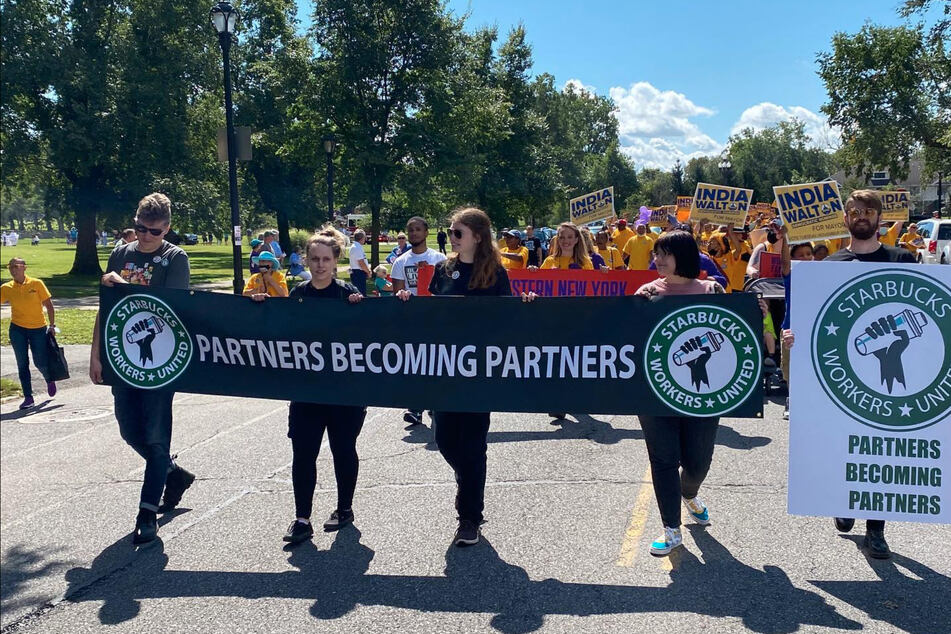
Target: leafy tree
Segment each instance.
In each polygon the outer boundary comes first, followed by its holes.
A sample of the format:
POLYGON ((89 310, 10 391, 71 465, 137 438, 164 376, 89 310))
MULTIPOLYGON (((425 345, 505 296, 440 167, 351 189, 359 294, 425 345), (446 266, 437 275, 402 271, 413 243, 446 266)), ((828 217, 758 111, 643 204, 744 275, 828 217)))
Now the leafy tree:
MULTIPOLYGON (((909 160, 922 149, 930 171, 949 171, 951 167, 951 95, 951 64, 946 38, 949 21, 946 17, 927 32, 925 25, 890 27, 867 24, 856 34, 836 33, 831 41, 832 51, 818 54, 819 74, 827 86, 830 101, 822 107, 831 124, 841 128, 843 141, 842 157, 851 168, 867 174, 877 167, 888 167, 891 173, 899 178, 907 176, 909 160)), ((925 14, 935 3, 930 0, 909 0, 900 11, 903 15, 925 14)), ((946 5, 945 16, 949 15, 950 5, 946 5)))
POLYGON ((375 266, 379 260, 378 237, 384 190, 392 185, 398 168, 410 155, 413 138, 411 122, 415 112, 426 107, 425 87, 444 72, 451 61, 462 23, 453 19, 438 0, 326 0, 315 5, 311 35, 318 50, 313 72, 319 89, 312 116, 330 121, 359 171, 362 194, 368 202, 372 217, 371 263, 375 266))
POLYGON ((783 122, 756 132, 748 128, 729 139, 728 157, 732 165, 732 184, 754 190, 754 197, 761 202, 771 202, 773 198, 772 187, 776 185, 823 180, 833 171, 831 155, 817 148, 810 147, 810 139, 804 130, 805 126, 803 122, 795 120, 790 122, 783 122))

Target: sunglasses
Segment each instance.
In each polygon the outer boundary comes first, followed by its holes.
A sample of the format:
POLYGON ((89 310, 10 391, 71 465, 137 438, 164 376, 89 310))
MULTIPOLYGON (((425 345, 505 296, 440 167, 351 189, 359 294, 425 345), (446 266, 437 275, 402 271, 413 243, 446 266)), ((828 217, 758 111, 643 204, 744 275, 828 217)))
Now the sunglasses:
POLYGON ((259 265, 258 267, 259 271, 270 271, 272 267, 269 265, 265 265, 263 266, 259 265))
POLYGON ((859 209, 853 208, 848 210, 848 215, 853 218, 865 216, 869 217, 878 214, 879 212, 873 208, 865 208, 859 209))
POLYGON ((154 236, 159 236, 163 234, 164 229, 149 228, 141 224, 134 224, 134 230, 138 233, 143 233, 143 234, 147 232, 154 236))
POLYGON ((461 239, 463 235, 462 231, 458 229, 450 229, 449 232, 451 235, 457 239, 461 239))

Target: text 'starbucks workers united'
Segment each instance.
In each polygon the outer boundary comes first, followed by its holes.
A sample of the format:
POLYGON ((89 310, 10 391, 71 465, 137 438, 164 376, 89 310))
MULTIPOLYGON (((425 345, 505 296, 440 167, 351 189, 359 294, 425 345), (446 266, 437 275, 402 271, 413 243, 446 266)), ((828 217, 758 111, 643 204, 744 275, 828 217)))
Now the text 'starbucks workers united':
POLYGON ((796 336, 791 358, 788 509, 793 514, 940 523, 951 523, 951 485, 948 478, 948 452, 951 447, 951 267, 865 262, 799 262, 792 267, 792 329, 796 336))
POLYGON ((168 385, 186 369, 192 357, 192 344, 185 327, 167 304, 152 296, 136 294, 123 298, 110 312, 104 324, 105 355, 111 368, 124 382, 136 388, 153 389, 168 385))
POLYGON ((912 268, 886 270, 856 277, 837 289, 821 309, 812 332, 812 360, 823 389, 841 410, 861 423, 883 430, 905 431, 921 429, 947 418, 951 412, 951 290, 935 279, 912 268))
POLYGON ((694 305, 674 312, 654 329, 648 338, 645 351, 645 372, 648 383, 655 394, 673 410, 688 416, 707 417, 720 416, 731 411, 748 399, 760 378, 762 355, 758 336, 739 316, 729 310, 711 305, 694 305))

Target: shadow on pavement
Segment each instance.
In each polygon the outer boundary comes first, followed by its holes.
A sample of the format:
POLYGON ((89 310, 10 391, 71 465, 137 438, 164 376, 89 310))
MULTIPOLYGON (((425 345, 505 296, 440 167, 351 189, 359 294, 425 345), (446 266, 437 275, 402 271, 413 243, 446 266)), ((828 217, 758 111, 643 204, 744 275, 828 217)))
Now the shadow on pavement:
MULTIPOLYGON (((492 431, 488 432, 487 443, 520 442, 542 440, 590 440, 596 443, 605 445, 616 444, 623 440, 641 440, 645 437, 640 429, 616 429, 608 422, 597 419, 587 414, 571 414, 577 421, 564 418, 552 419, 549 428, 532 431, 492 431)), ((763 436, 745 436, 721 422, 716 439, 717 444, 736 449, 751 449, 764 446, 772 442, 771 438, 763 436)), ((427 450, 437 450, 434 438, 434 432, 424 424, 405 428, 408 433, 402 441, 413 444, 424 444, 427 450)))
MULTIPOLYGON (((120 578, 94 583, 66 597, 72 602, 103 601, 99 614, 102 623, 112 624, 136 618, 142 600, 186 597, 191 598, 235 597, 249 599, 274 598, 311 600, 310 615, 321 620, 341 618, 360 605, 395 607, 427 613, 491 613, 491 627, 507 634, 534 632, 544 625, 546 615, 593 615, 679 612, 740 619, 752 631, 768 633, 795 632, 805 625, 855 630, 863 626, 837 613, 818 593, 794 587, 785 573, 773 565, 760 570, 737 561, 726 548, 703 530, 692 531, 704 561, 688 551, 678 554, 668 587, 647 587, 562 582, 555 579, 531 580, 523 568, 503 561, 488 539, 468 549, 448 548, 444 576, 367 575, 374 551, 360 542, 360 531, 351 526, 338 532, 330 549, 320 552, 311 541, 289 550, 288 562, 298 570, 277 573, 255 572, 164 570, 167 558, 159 545, 136 554, 120 578)), ((95 560, 110 559, 112 546, 95 560)))
POLYGON ((844 539, 853 541, 879 579, 875 581, 809 581, 815 586, 866 613, 870 617, 914 634, 928 634, 951 630, 951 579, 914 560, 894 552, 891 559, 879 560, 868 557, 861 548, 863 537, 855 535, 839 535, 844 539))
POLYGON ((53 404, 52 399, 48 399, 39 403, 35 407, 25 410, 16 410, 0 415, 0 421, 7 421, 18 420, 36 414, 49 412, 64 406, 62 403, 53 404))
POLYGON ((62 547, 39 549, 33 549, 23 545, 15 545, 4 552, 3 558, 4 562, 0 576, 0 612, 9 612, 15 610, 32 602, 21 595, 33 580, 53 575, 69 565, 69 562, 52 558, 58 553, 62 551, 62 547))

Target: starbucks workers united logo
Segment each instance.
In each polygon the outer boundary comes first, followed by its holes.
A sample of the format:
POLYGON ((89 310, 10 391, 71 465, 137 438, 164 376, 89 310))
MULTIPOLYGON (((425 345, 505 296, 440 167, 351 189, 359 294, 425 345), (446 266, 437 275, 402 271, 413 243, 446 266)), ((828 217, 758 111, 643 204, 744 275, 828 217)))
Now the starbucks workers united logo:
POLYGON ((126 383, 136 388, 149 389, 159 388, 169 384, 185 371, 192 357, 192 343, 187 331, 172 309, 164 302, 148 295, 136 294, 123 298, 109 313, 105 325, 105 350, 108 362, 113 371, 126 383))
POLYGON ((675 311, 657 325, 648 338, 645 353, 645 365, 648 384, 658 398, 675 411, 688 416, 711 417, 726 414, 744 403, 754 391, 760 378, 762 354, 758 337, 745 321, 732 311, 713 305, 694 305, 675 311))
POLYGON ((811 336, 811 357, 819 381, 828 396, 845 413, 859 422, 881 430, 908 431, 923 428, 951 416, 951 290, 933 278, 909 269, 888 269, 854 278, 835 291, 820 311, 811 336))

